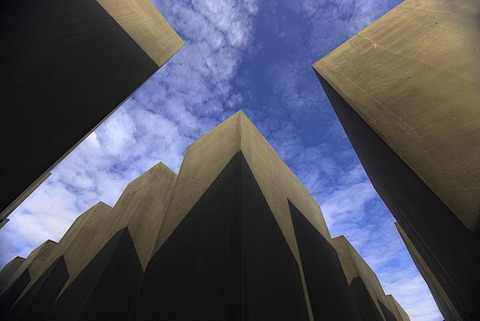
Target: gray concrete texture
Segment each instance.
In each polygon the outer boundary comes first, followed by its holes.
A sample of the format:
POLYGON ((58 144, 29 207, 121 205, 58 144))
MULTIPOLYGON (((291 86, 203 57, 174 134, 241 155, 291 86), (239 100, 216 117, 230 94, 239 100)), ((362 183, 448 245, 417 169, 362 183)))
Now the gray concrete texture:
POLYGON ((0 273, 0 293, 1 293, 7 288, 7 284, 12 280, 14 275, 16 272, 20 267, 25 260, 26 259, 18 256, 17 256, 4 266, 0 273))
POLYGON ((313 65, 314 69, 324 78, 455 214, 471 232, 480 233, 480 139, 480 57, 479 53, 480 33, 479 21, 480 1, 456 0, 452 1, 406 0, 313 65))
POLYGON ((57 244, 58 243, 51 240, 47 240, 39 246, 33 250, 17 269, 10 279, 10 280, 0 294, 3 294, 8 287, 10 287, 27 269, 31 278, 29 279, 38 278, 41 274, 46 262, 50 254, 57 244))
MULTIPOLYGON (((386 296, 379 280, 375 273, 350 243, 344 236, 340 236, 333 239, 332 242, 337 252, 348 283, 351 287, 355 279, 360 278, 365 286, 372 300, 370 303, 374 305, 382 320, 387 321, 391 320, 384 310, 385 306, 390 312, 394 314, 398 321, 409 321, 408 315, 398 318, 400 313, 394 313, 397 309, 394 305, 393 309, 386 296)), ((356 301, 359 312, 363 313, 360 305, 364 303, 356 301)), ((362 320, 367 320, 363 314, 362 316, 362 320)))
POLYGON ((332 240, 318 204, 242 111, 239 111, 192 144, 187 149, 172 194, 171 199, 158 235, 154 253, 159 249, 208 188, 222 170, 238 151, 242 151, 278 224, 299 266, 310 317, 313 318, 311 310, 302 267, 290 214, 288 202, 289 199, 320 233, 326 240, 332 240))
POLYGON ((436 276, 432 271, 408 237, 405 232, 397 222, 394 223, 407 248, 417 268, 426 282, 439 309, 444 317, 448 321, 459 321, 464 320, 447 294, 436 276))

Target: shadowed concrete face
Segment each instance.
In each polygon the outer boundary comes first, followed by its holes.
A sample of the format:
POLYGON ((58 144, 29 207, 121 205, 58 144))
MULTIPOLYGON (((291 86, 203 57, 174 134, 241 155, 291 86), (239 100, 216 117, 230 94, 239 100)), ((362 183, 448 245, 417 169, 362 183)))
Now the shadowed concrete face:
POLYGON ((340 236, 333 239, 332 242, 340 259, 341 265, 351 289, 357 306, 363 320, 401 321, 403 319, 397 319, 391 310, 390 306, 379 280, 374 272, 353 247, 344 236, 340 236))
POLYGON ((289 202, 290 209, 306 281, 313 313, 315 320, 360 320, 353 298, 343 273, 341 264, 334 247, 313 226, 293 204, 289 202))
POLYGON ((480 40, 480 2, 464 0, 443 1, 406 0, 319 61, 313 66, 321 83, 368 175, 377 191, 399 223, 429 272, 436 280, 463 320, 480 319, 480 209, 480 116, 480 58, 477 45, 480 40))
POLYGON ((0 199, 1 217, 18 204, 15 200, 20 200, 32 190, 56 164, 78 144, 178 50, 183 46, 183 42, 149 0, 87 0, 83 1, 65 0, 59 5, 56 0, 22 1, 7 0, 1 2, 0 15, 2 26, 0 35, 9 45, 1 52, 0 95, 5 106, 10 106, 3 110, 0 119, 0 148, 5 151, 0 179, 9 188, 2 193, 0 199))
POLYGON ((458 321, 463 320, 451 299, 447 294, 435 275, 430 269, 415 247, 409 239, 405 232, 397 222, 395 224, 417 268, 426 282, 439 309, 444 317, 448 321, 458 321))
POLYGON ((58 294, 68 277, 68 273, 63 256, 59 256, 49 267, 32 286, 29 290, 20 297, 9 312, 5 320, 10 321, 41 321, 46 320, 46 317, 58 294))
POLYGON ((20 297, 12 312, 12 320, 25 318, 29 320, 29 316, 45 317, 53 303, 68 279, 70 271, 78 267, 86 250, 94 236, 99 232, 108 214, 112 209, 106 204, 99 202, 77 218, 55 247, 50 253, 37 277, 32 278, 20 297))
MULTIPOLYGON (((147 268, 132 316, 132 320, 310 320, 298 265, 252 172, 243 155, 240 151, 228 162, 202 196, 152 258, 147 268)), ((338 287, 326 288, 321 279, 307 279, 312 288, 317 288, 325 292, 323 297, 315 296, 318 316, 329 316, 341 320, 343 315, 349 320, 355 320, 356 311, 334 249, 310 223, 310 231, 323 240, 322 246, 327 246, 327 253, 321 253, 323 264, 314 266, 307 261, 310 272, 319 267, 324 282, 329 277, 331 286, 338 280, 338 287)))
MULTIPOLYGON (((162 164, 158 164, 129 184, 113 209, 101 204, 105 215, 100 215, 93 209, 80 216, 67 232, 43 266, 50 266, 46 271, 37 270, 33 277, 36 281, 9 312, 8 320, 76 320, 80 321, 131 320, 309 320, 360 320, 338 258, 318 205, 241 111, 190 146, 178 177, 162 164), (69 275, 71 269, 76 274, 56 297, 69 275), (75 260, 70 253, 81 253, 75 260), (88 238, 94 234, 102 236, 88 238)), ((31 280, 26 270, 25 281, 31 280)))
POLYGON ((47 240, 31 252, 28 256, 22 263, 15 272, 11 278, 9 284, 6 285, 6 287, 10 286, 25 270, 29 269, 29 273, 31 278, 37 278, 41 273, 46 261, 48 258, 51 252, 57 244, 57 242, 47 240))
POLYGON ((0 296, 0 319, 4 319, 11 308, 31 279, 36 278, 40 275, 43 270, 44 265, 50 254, 57 244, 55 241, 48 240, 32 251, 26 259, 22 263, 13 275, 0 296))
POLYGON ((61 321, 68 320, 75 321, 79 320, 86 321, 120 321, 128 319, 135 297, 143 275, 143 271, 127 227, 116 233, 112 238, 90 262, 58 298, 47 317, 51 321, 57 320, 61 321))
POLYGON ((450 1, 406 0, 316 63, 313 67, 347 102, 362 118, 456 215, 471 232, 480 233, 480 148, 480 66, 478 47, 480 40, 480 5, 479 1, 458 0, 450 1))
POLYGON ((412 170, 323 78, 317 74, 320 81, 373 185, 404 230, 442 286, 452 301, 458 304, 457 308, 469 320, 471 314, 475 316, 480 305, 480 273, 480 261, 477 254, 480 250, 480 239, 469 231, 461 221, 451 211, 412 170))
MULTIPOLYGON (((287 198, 295 203, 315 228, 329 241, 330 236, 320 209, 317 203, 241 110, 188 147, 171 198, 167 211, 159 232, 154 253, 157 251, 198 201, 216 177, 237 152, 241 151, 245 158, 298 264, 301 264, 292 223, 287 198)), ((303 270, 299 269, 308 306, 310 305, 303 275, 303 270)), ((313 318, 310 307, 308 307, 309 315, 313 318)))
POLYGON ((4 266, 0 273, 0 295, 4 291, 7 286, 7 285, 13 277, 16 272, 20 267, 25 260, 26 259, 17 256, 12 260, 4 266))

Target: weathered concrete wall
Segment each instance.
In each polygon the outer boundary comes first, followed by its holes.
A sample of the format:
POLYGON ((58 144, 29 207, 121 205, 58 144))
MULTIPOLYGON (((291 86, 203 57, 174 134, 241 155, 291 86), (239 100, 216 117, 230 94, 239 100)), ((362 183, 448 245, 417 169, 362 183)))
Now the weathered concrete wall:
POLYGON ((78 144, 178 50, 183 46, 183 42, 156 9, 148 0, 123 1, 95 0, 78 1, 68 0, 60 2, 43 0, 39 1, 2 1, 0 9, 2 25, 0 36, 9 44, 2 53, 0 80, 0 92, 4 106, 11 106, 3 111, 0 120, 1 148, 4 152, 0 179, 8 188, 0 196, 0 212, 7 213, 17 204, 14 199, 22 199, 22 194, 31 191, 35 183, 78 144))
POLYGON ((480 57, 478 53, 480 4, 475 1, 461 0, 449 1, 407 0, 402 3, 317 62, 313 67, 350 105, 458 217, 471 231, 480 233, 480 165, 480 111, 477 107, 480 103, 480 57))
MULTIPOLYGON (((395 314, 392 310, 379 280, 374 272, 353 247, 344 236, 340 236, 333 239, 332 241, 340 259, 345 275, 353 293, 356 304, 363 320, 380 320, 387 321, 396 319, 395 314), (367 292, 362 291, 366 289, 367 292)), ((403 319, 397 319, 397 321, 401 321, 403 319)))

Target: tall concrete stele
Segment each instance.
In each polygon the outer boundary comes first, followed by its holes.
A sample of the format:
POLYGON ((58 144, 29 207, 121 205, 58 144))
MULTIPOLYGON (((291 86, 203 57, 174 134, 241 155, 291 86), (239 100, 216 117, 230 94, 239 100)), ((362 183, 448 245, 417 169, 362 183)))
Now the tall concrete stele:
POLYGON ((433 287, 437 302, 449 302, 439 306, 447 320, 480 320, 480 50, 480 2, 464 0, 406 0, 313 65, 319 79, 352 144, 376 189, 397 220, 405 238, 413 247, 423 265, 436 282, 426 281, 433 287))
POLYGON ((1 191, 0 196, 0 228, 10 213, 48 176, 51 169, 90 133, 146 80, 183 46, 183 42, 149 0, 25 0, 19 1, 7 0, 0 3, 0 36, 2 40, 2 49, 0 55, 0 94, 2 106, 0 117, 0 149, 2 153, 0 172, 1 191))
POLYGON ((358 310, 362 320, 377 321, 385 321, 396 320, 409 321, 410 319, 408 315, 393 297, 392 295, 386 296, 379 280, 374 272, 344 236, 340 236, 333 239, 332 243, 336 250, 356 304, 358 310))
MULTIPOLYGON (((100 202, 78 218, 58 243, 47 242, 49 252, 45 254, 45 245, 34 251, 26 260, 17 257, 1 272, 0 320, 50 320, 120 321, 149 320, 253 320, 299 321, 328 320, 361 320, 344 273, 319 206, 273 149, 243 113, 239 112, 188 147, 178 176, 160 162, 129 184, 113 208, 100 202)), ((408 318, 379 319, 385 321, 404 321, 408 318)), ((388 302, 383 294, 381 302, 388 302)))

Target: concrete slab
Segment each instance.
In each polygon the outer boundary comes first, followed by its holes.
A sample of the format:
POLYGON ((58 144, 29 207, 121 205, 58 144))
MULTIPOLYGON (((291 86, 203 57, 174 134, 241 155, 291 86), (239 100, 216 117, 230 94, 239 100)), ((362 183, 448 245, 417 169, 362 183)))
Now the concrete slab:
POLYGON ((459 313, 451 299, 447 294, 444 288, 437 278, 435 273, 433 273, 413 244, 409 239, 405 232, 396 221, 395 224, 417 268, 427 284, 440 311, 447 321, 457 321, 464 320, 459 313))
POLYGON ((48 257, 57 244, 55 241, 48 240, 42 244, 31 252, 27 258, 22 263, 13 275, 10 281, 6 286, 6 290, 0 295, 0 319, 5 318, 7 314, 31 279, 38 277, 43 270, 43 268, 48 257))
POLYGON ((300 277, 298 266, 286 242, 241 153, 237 153, 229 162, 160 249, 154 255, 147 268, 131 320, 171 319, 176 320, 240 320, 244 318, 250 320, 309 320, 300 277))
POLYGON ((480 148, 480 111, 475 106, 480 105, 480 63, 475 45, 480 40, 480 31, 478 27, 479 3, 462 0, 448 1, 407 0, 316 63, 314 69, 358 156, 375 188, 402 228, 461 316, 467 320, 480 319, 480 228, 479 164, 480 148))
POLYGON ((103 321, 107 320, 124 321, 128 320, 135 297, 143 275, 143 271, 127 227, 115 234, 101 250, 88 264, 58 298, 45 319, 51 321, 103 321))
POLYGON ((87 248, 78 263, 71 271, 70 276, 61 292, 62 294, 80 273, 102 249, 119 230, 128 227, 138 255, 144 270, 150 258, 157 234, 176 178, 176 174, 162 163, 158 163, 146 172, 128 184, 124 191, 112 210, 104 216, 104 221, 100 224, 101 228, 95 236, 90 241, 87 248))
POLYGON ((7 287, 11 285, 25 270, 29 269, 30 278, 34 278, 38 277, 41 273, 46 261, 48 258, 51 252, 55 247, 58 243, 51 240, 47 240, 39 246, 32 251, 22 263, 16 271, 10 281, 7 287))
POLYGON ((17 256, 4 266, 0 273, 0 293, 4 292, 7 286, 7 285, 11 280, 13 276, 25 260, 26 259, 18 256, 17 256))
POLYGON ((355 303, 354 298, 351 292, 343 271, 341 263, 335 249, 329 241, 318 232, 318 231, 294 205, 289 202, 291 215, 294 227, 308 290, 313 314, 315 320, 362 320, 355 303))
POLYGON ((394 316, 395 314, 392 310, 379 280, 374 272, 363 259, 344 236, 340 236, 333 239, 333 244, 337 252, 341 262, 342 267, 353 294, 357 307, 363 320, 402 321, 394 316))
POLYGON ((480 6, 478 1, 459 0, 451 1, 406 0, 313 65, 314 69, 320 74, 430 188, 473 233, 480 233, 480 164, 480 111, 477 107, 480 103, 480 59, 478 44, 480 40, 480 29, 478 25, 480 6))
POLYGON ((290 214, 289 200, 295 205, 321 235, 329 242, 330 236, 319 206, 313 198, 249 120, 241 110, 188 147, 163 221, 158 236, 154 252, 154 256, 178 227, 213 182, 236 154, 241 151, 268 205, 299 266, 300 275, 310 320, 313 319, 309 298, 290 214))
POLYGON ((63 256, 60 256, 56 261, 52 263, 46 271, 42 273, 40 277, 27 292, 22 295, 13 306, 5 319, 9 321, 47 321, 46 316, 56 297, 68 277, 68 273, 63 256))
POLYGON ((88 242, 82 242, 86 248, 84 255, 77 259, 78 263, 59 295, 56 303, 50 313, 50 318, 62 320, 66 318, 73 320, 101 320, 112 311, 117 321, 128 316, 128 313, 140 282, 143 271, 150 259, 161 222, 177 175, 163 164, 158 163, 128 185, 113 208, 105 217, 96 235, 88 242), (106 296, 110 297, 109 304, 99 305, 95 303, 96 298, 106 296), (117 305, 114 298, 123 303, 121 308, 111 309, 117 305), (122 275, 120 280, 111 275, 122 275), (117 267, 115 261, 122 266, 117 267))
POLYGON ((42 269, 35 278, 32 277, 31 280, 16 303, 16 314, 19 319, 22 314, 42 315, 46 315, 68 278, 70 271, 76 269, 82 260, 83 255, 88 247, 90 242, 102 227, 105 218, 112 209, 111 207, 106 204, 99 202, 78 217, 69 228, 49 255, 45 261, 42 269), (39 308, 44 312, 36 311, 35 308, 39 308), (29 297, 21 301, 24 296, 29 297), (43 302, 38 305, 37 302, 43 302))

